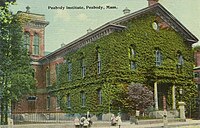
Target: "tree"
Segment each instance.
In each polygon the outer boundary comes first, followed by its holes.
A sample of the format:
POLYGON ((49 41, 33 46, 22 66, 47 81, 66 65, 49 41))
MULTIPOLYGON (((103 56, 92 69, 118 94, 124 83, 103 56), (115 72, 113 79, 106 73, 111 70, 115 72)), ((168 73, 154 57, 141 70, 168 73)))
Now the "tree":
POLYGON ((145 109, 153 105, 153 93, 148 87, 143 85, 139 83, 132 83, 128 86, 127 97, 128 97, 127 100, 128 103, 130 108, 132 108, 129 110, 138 110, 142 112, 144 112, 145 109))
POLYGON ((0 65, 1 74, 0 79, 1 80, 0 91, 2 95, 1 98, 1 124, 7 124, 8 112, 9 107, 11 106, 11 102, 17 100, 23 96, 24 94, 33 93, 35 82, 34 76, 33 75, 34 71, 31 66, 30 63, 30 58, 27 51, 23 46, 22 33, 22 29, 20 21, 22 21, 20 18, 15 15, 12 14, 9 10, 9 4, 11 4, 14 2, 6 1, 3 5, 5 6, 1 6, 0 4, 0 11, 1 9, 0 16, 0 47, 0 54, 1 58, 0 65))

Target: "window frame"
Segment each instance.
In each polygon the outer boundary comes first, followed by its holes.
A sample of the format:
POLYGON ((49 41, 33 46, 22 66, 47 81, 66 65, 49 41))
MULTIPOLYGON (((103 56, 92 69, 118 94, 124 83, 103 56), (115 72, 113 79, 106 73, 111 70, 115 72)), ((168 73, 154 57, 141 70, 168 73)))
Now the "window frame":
POLYGON ((73 62, 69 61, 67 63, 67 75, 68 81, 72 81, 72 63, 73 62))
POLYGON ((33 49, 33 54, 35 55, 39 55, 40 53, 39 47, 40 43, 40 39, 39 34, 35 33, 34 36, 33 49))
POLYGON ((81 72, 82 78, 85 78, 86 74, 86 67, 84 61, 84 59, 81 59, 81 72))
POLYGON ((98 104, 101 105, 102 105, 102 97, 103 99, 102 94, 102 89, 98 89, 97 91, 98 97, 98 104))
POLYGON ((132 70, 136 70, 136 62, 132 60, 130 62, 130 69, 132 70))
POLYGON ((23 45, 24 43, 24 48, 26 48, 29 53, 30 49, 30 33, 28 32, 24 32, 24 41, 23 45))
POLYGON ((101 72, 101 56, 99 50, 99 49, 98 47, 96 53, 97 51, 97 74, 100 74, 101 72))
POLYGON ((156 67, 158 67, 162 65, 162 53, 160 49, 156 49, 155 54, 155 61, 156 67))

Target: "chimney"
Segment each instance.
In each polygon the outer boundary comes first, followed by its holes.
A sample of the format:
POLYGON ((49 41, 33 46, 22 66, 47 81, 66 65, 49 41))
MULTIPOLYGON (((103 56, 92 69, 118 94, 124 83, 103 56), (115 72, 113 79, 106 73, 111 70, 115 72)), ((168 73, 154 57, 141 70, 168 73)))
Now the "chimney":
POLYGON ((93 32, 92 31, 92 29, 90 27, 88 30, 87 28, 87 33, 93 32))
POLYGON ((64 47, 66 45, 63 43, 62 42, 61 47, 64 47))
POLYGON ((159 0, 147 0, 148 2, 148 6, 151 6, 157 3, 158 3, 159 0))
POLYGON ((125 15, 130 13, 130 9, 129 9, 126 7, 123 11, 123 12, 125 15))
POLYGON ((30 7, 28 5, 26 8, 26 13, 30 13, 30 7))

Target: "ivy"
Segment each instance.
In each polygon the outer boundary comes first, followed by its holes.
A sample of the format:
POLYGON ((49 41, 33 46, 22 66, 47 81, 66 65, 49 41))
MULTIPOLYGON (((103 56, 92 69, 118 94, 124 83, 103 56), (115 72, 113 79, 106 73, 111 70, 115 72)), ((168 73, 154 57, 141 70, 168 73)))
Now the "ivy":
MULTIPOLYGON (((151 13, 135 18, 123 23, 128 28, 119 32, 114 32, 89 44, 88 45, 66 55, 64 59, 72 61, 72 81, 67 81, 67 64, 63 64, 60 74, 60 84, 57 89, 57 94, 62 94, 63 108, 67 113, 85 113, 89 111, 96 114, 106 113, 111 111, 116 112, 118 108, 112 104, 112 99, 117 99, 123 101, 117 94, 124 89, 122 87, 131 83, 131 82, 140 83, 151 86, 153 89, 153 82, 157 81, 159 85, 167 86, 175 84, 178 88, 183 87, 187 92, 187 97, 186 101, 193 96, 196 96, 194 85, 192 78, 193 59, 192 48, 184 39, 182 36, 171 28, 167 29, 161 29, 158 31, 154 30, 151 25, 155 20, 157 16, 151 13), (184 58, 184 64, 181 70, 181 73, 177 73, 177 64, 178 62, 177 51, 181 51, 184 58), (155 48, 159 48, 162 54, 162 65, 158 67, 155 66, 155 48), (97 61, 96 50, 97 46, 101 57, 101 73, 97 75, 97 61), (80 92, 82 91, 86 92, 86 105, 83 109, 81 106, 80 92), (86 76, 83 78, 81 74, 81 66, 80 59, 84 57, 84 63, 86 67, 86 76), (99 106, 97 91, 98 89, 102 89, 103 94, 103 103, 99 106), (132 59, 129 55, 130 46, 134 46, 137 55, 132 59), (71 108, 66 108, 66 95, 70 93, 71 99, 71 108), (132 60, 136 62, 137 66, 135 70, 130 70, 130 61, 132 60)), ((170 105, 172 103, 170 94, 171 90, 169 88, 168 92, 169 96, 168 100, 170 105)), ((180 99, 177 95, 177 101, 180 99)), ((123 103, 121 107, 123 108, 123 103)))

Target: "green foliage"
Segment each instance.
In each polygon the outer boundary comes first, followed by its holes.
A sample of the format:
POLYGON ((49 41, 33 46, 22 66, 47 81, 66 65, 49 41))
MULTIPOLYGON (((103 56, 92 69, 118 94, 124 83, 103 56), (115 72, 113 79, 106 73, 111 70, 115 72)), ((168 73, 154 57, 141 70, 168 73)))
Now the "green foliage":
MULTIPOLYGON (((22 29, 19 18, 11 13, 8 8, 9 3, 5 3, 4 7, 0 7, 1 12, 0 23, 1 23, 0 30, 0 59, 1 59, 0 63, 1 77, 0 75, 1 81, 0 90, 2 95, 1 98, 1 105, 2 111, 8 111, 8 106, 12 105, 11 104, 11 101, 15 101, 19 99, 22 95, 30 93, 33 93, 35 82, 35 80, 33 76, 34 71, 31 65, 30 64, 30 58, 27 51, 23 46, 22 33, 22 29)), ((3 123, 7 124, 7 112, 3 113, 1 113, 1 123, 3 123)))
MULTIPOLYGON (((182 86, 188 90, 193 86, 192 76, 193 60, 192 47, 183 39, 184 38, 172 29, 163 29, 156 31, 152 28, 151 24, 155 21, 156 17, 154 14, 148 14, 133 19, 122 24, 128 28, 120 32, 115 32, 93 42, 82 48, 67 54, 65 58, 68 61, 72 62, 72 80, 68 82, 67 75, 67 63, 62 65, 62 69, 60 75, 60 81, 62 81, 57 88, 57 95, 62 95, 63 99, 63 104, 62 105, 63 109, 70 113, 84 113, 88 111, 95 113, 106 113, 110 111, 115 112, 120 108, 125 110, 127 108, 125 103, 123 100, 123 96, 119 95, 123 88, 132 82, 145 84, 152 88, 153 88, 153 82, 157 81, 160 86, 173 85, 182 86), (157 47, 161 50, 163 58, 161 66, 157 67, 155 65, 155 50, 157 47), (184 64, 181 73, 177 73, 177 67, 178 59, 177 52, 180 50, 184 58, 184 64), (99 52, 101 56, 101 73, 97 75, 97 59, 96 48, 99 47, 99 52), (81 106, 80 92, 82 91, 86 92, 86 105, 83 109, 81 106), (80 61, 83 57, 86 68, 86 76, 82 79, 80 61), (103 104, 99 105, 98 103, 97 92, 98 89, 102 89, 103 94, 103 104), (66 94, 70 94, 71 98, 71 109, 66 108, 66 94), (131 58, 129 50, 132 45, 135 45, 136 56, 131 58), (130 70, 130 61, 135 61, 138 67, 134 70, 130 70), (112 104, 113 99, 121 101, 122 104, 112 104)), ((194 95, 192 94, 188 98, 194 95)))

